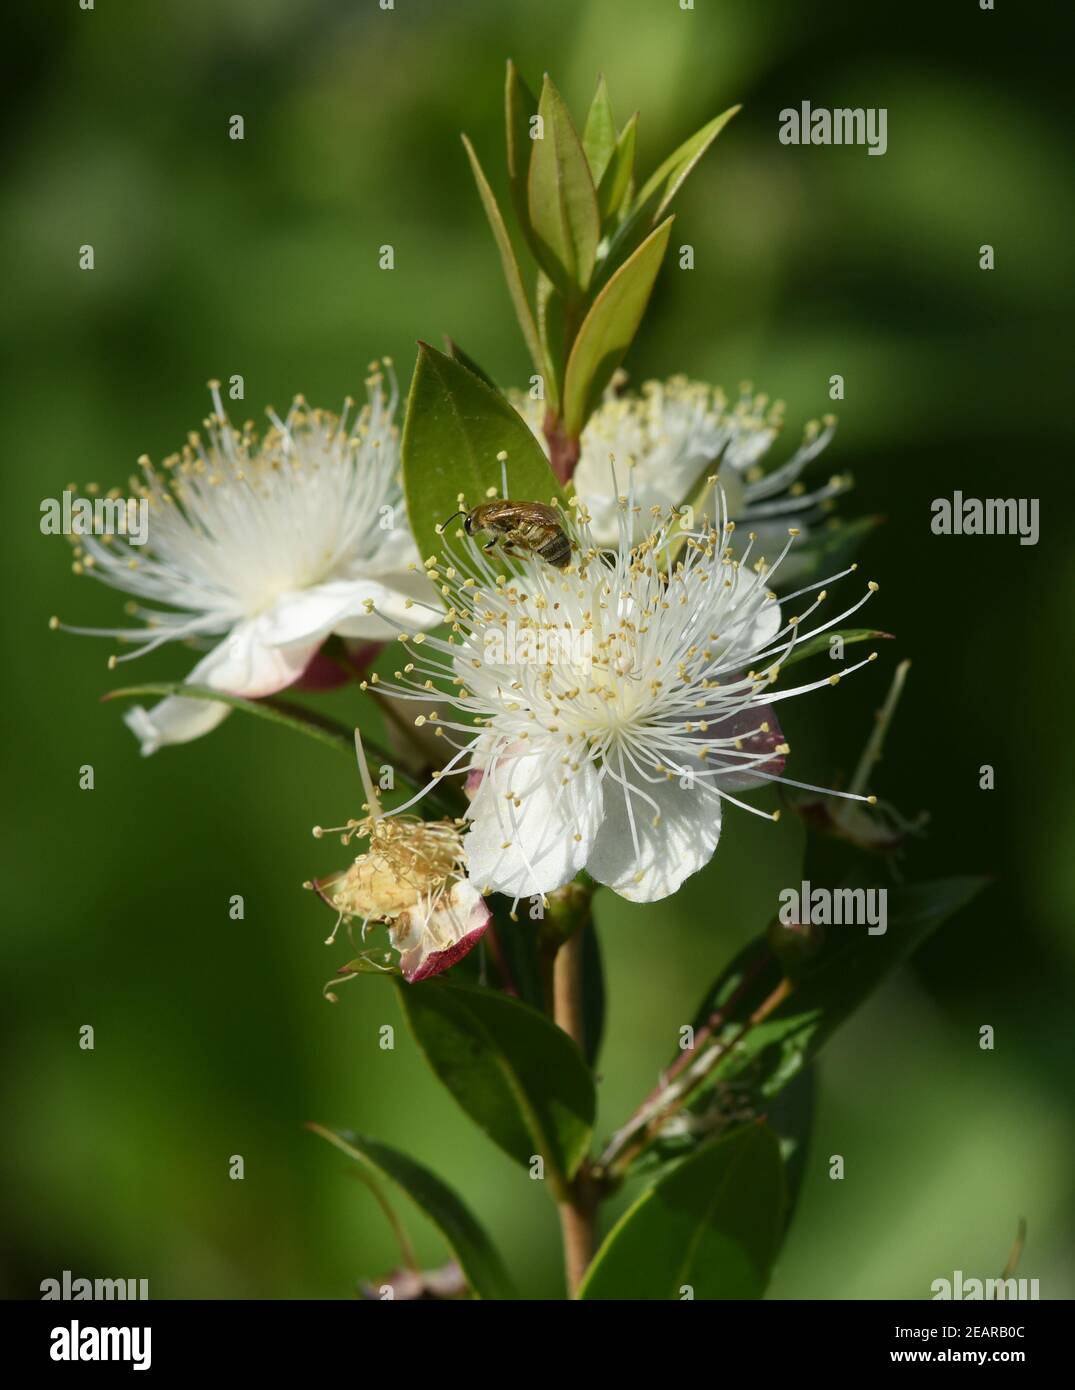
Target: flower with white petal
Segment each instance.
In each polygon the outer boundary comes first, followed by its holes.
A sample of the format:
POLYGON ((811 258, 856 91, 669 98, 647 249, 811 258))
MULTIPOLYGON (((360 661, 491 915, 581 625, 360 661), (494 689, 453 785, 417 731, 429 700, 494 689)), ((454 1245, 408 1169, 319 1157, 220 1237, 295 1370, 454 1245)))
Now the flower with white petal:
POLYGON ((330 830, 314 827, 314 837, 336 832, 346 846, 356 839, 368 841, 368 848, 344 871, 307 883, 338 913, 336 926, 327 940, 331 945, 342 922, 360 921, 363 939, 370 923, 387 923, 390 944, 400 955, 400 971, 410 984, 443 972, 469 952, 486 931, 492 916, 481 894, 467 878, 462 847, 461 822, 449 820, 424 821, 409 815, 385 816, 368 775, 360 741, 356 733, 360 769, 368 798, 364 816, 330 830))
MULTIPOLYGON (((142 627, 69 630, 113 637, 137 649, 110 660, 110 667, 178 639, 209 649, 188 674, 186 683, 250 698, 271 695, 301 678, 330 634, 370 645, 384 642, 404 618, 419 627, 430 595, 407 524, 400 490, 398 427, 392 422, 399 392, 391 373, 388 392, 378 371, 368 380, 368 404, 359 411, 349 399, 341 416, 309 407, 297 396, 284 420, 269 411, 271 426, 261 439, 249 423, 236 429, 225 415, 218 383, 211 383, 214 412, 183 449, 158 467, 141 458, 142 475, 131 483, 149 507, 149 543, 137 548, 120 536, 80 536, 75 569, 134 596, 128 608, 142 627)), ((189 741, 215 728, 229 711, 223 703, 170 696, 148 710, 138 707, 125 716, 147 755, 163 745, 189 741)))
POLYGON ((436 707, 416 719, 464 739, 440 776, 459 770, 474 790, 464 848, 473 882, 516 898, 551 892, 583 871, 631 901, 653 901, 669 895, 710 859, 718 843, 724 801, 767 815, 740 801, 735 792, 775 781, 805 787, 782 775, 788 749, 774 709, 779 702, 838 682, 845 672, 774 693, 781 664, 801 641, 841 622, 868 599, 876 584, 847 611, 807 632, 803 624, 827 598, 820 590, 803 611, 784 618, 771 584, 796 539, 794 529, 772 565, 754 557, 754 538, 738 557, 728 543, 734 524, 726 521, 684 536, 674 515, 667 515, 637 544, 629 538, 643 511, 628 498, 622 505, 615 551, 598 546, 581 506, 576 519, 563 518, 576 558, 563 572, 534 559, 499 558, 508 573, 497 573, 474 542, 457 530, 458 545, 445 541, 446 564, 427 562, 448 603, 451 636, 401 638, 413 657, 397 675, 394 693, 459 713, 445 718, 436 707), (499 661, 499 654, 519 650, 516 633, 529 628, 544 636, 528 645, 528 660, 499 661))
MULTIPOLYGON (((689 500, 710 475, 717 473, 726 499, 727 516, 743 531, 756 531, 759 548, 773 553, 782 545, 789 524, 797 525, 804 536, 826 516, 835 497, 851 485, 848 476, 836 476, 809 490, 799 476, 826 446, 836 430, 834 417, 808 424, 799 447, 787 462, 767 470, 762 462, 781 431, 783 406, 745 386, 732 407, 721 390, 679 376, 666 381, 647 381, 638 394, 610 389, 582 432, 580 457, 571 482, 589 511, 593 535, 601 544, 615 544, 619 529, 619 507, 609 463, 611 456, 622 484, 629 469, 635 499, 646 518, 654 505, 664 511, 689 500)), ((519 392, 510 397, 544 447, 544 403, 519 392)), ((783 583, 794 582, 799 557, 791 555, 781 574, 783 583)), ((712 494, 699 510, 715 519, 712 494)), ((643 534, 636 525, 634 540, 643 534)))

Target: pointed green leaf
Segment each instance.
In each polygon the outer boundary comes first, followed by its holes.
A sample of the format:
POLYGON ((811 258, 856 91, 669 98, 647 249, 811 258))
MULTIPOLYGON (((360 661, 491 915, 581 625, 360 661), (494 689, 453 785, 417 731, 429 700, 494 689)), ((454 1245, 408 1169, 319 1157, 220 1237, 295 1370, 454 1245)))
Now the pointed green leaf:
POLYGON ((598 198, 599 212, 603 230, 617 216, 627 196, 631 183, 634 167, 637 131, 637 113, 634 113, 626 124, 618 139, 611 157, 598 185, 598 198))
POLYGON ((485 211, 495 239, 506 281, 520 327, 529 352, 537 370, 542 371, 543 361, 539 335, 509 235, 493 193, 487 181, 468 137, 464 134, 462 138, 485 211))
POLYGON ((893 634, 873 629, 835 629, 819 633, 808 638, 795 647, 792 651, 780 664, 782 669, 822 652, 829 653, 832 638, 837 637, 841 638, 845 646, 865 641, 892 640, 893 634))
POLYGON ((533 238, 529 223, 527 180, 532 150, 531 120, 538 110, 537 99, 521 77, 511 59, 507 61, 505 91, 505 111, 507 164, 513 202, 519 222, 529 243, 533 246, 533 238))
POLYGON ((423 558, 441 549, 436 527, 459 509, 458 495, 462 493, 469 507, 485 500, 487 488, 501 489, 501 467, 496 454, 506 450, 509 493, 514 498, 547 502, 561 493, 540 445, 509 402, 458 362, 422 342, 410 391, 402 441, 403 486, 411 525, 423 558))
POLYGON ((764 1124, 754 1123, 708 1143, 664 1175, 638 1199, 613 1228, 596 1255, 577 1296, 585 1300, 679 1300, 690 1294, 695 1300, 756 1299, 764 1293, 783 1232, 786 1197, 784 1172, 777 1137, 764 1124))
POLYGON ((720 132, 741 107, 735 106, 710 121, 679 147, 658 168, 642 187, 629 212, 613 236, 608 253, 601 265, 596 278, 599 283, 607 279, 663 216, 679 189, 720 132))
POLYGON ((427 981, 415 986, 399 985, 399 997, 407 1022, 432 1068, 465 1111, 509 1155, 525 1166, 541 1154, 552 1191, 559 1195, 574 1174, 588 1146, 594 1118, 595 1092, 588 1069, 575 1043, 544 1015, 523 1002, 486 988, 427 981))
POLYGON ((794 1128, 804 1137, 803 1115, 795 1121, 793 1100, 784 1108, 784 1092, 798 1082, 838 1026, 945 920, 971 902, 986 884, 983 878, 963 877, 916 885, 888 886, 886 934, 869 936, 865 927, 822 928, 821 944, 811 949, 797 934, 776 924, 741 950, 708 990, 692 1021, 696 1034, 718 1014, 721 1022, 714 1036, 725 1046, 780 984, 784 974, 773 948, 774 932, 789 939, 790 954, 776 942, 796 982, 793 990, 767 1018, 750 1030, 711 1068, 689 1104, 691 1125, 659 1136, 631 1166, 633 1172, 648 1172, 657 1162, 675 1161, 727 1127, 727 1095, 735 1094, 737 1109, 768 1117, 783 1139, 790 1180, 795 1183, 794 1128))
POLYGON ((691 533, 699 527, 699 518, 704 512, 707 501, 714 488, 717 474, 710 473, 708 465, 703 461, 700 473, 687 494, 676 506, 680 516, 678 533, 673 536, 667 548, 662 566, 668 573, 672 572, 691 533))
POLYGON ((591 1068, 596 1066, 604 1033, 606 1006, 606 992, 604 971, 599 938, 592 918, 582 927, 582 989, 583 1053, 591 1068))
POLYGON ((813 1130, 817 1086, 816 1081, 817 1063, 810 1063, 768 1104, 765 1120, 778 1137, 788 1191, 788 1202, 785 1214, 785 1224, 790 1225, 799 1197, 806 1170, 808 1153, 813 1130))
MULTIPOLYGON (((902 964, 942 922, 973 900, 985 884, 983 878, 961 877, 914 885, 887 886, 887 927, 883 934, 870 935, 865 927, 823 928, 820 948, 796 962, 794 990, 773 1013, 748 1033, 738 1047, 713 1072, 714 1081, 723 1081, 754 1065, 753 1083, 760 1098, 773 1097, 806 1066, 844 1019, 854 1012, 898 965, 902 964)), ((741 1007, 750 1008, 749 995, 741 1007)))
MULTIPOLYGON (((794 966, 795 988, 770 1015, 754 1027, 711 1069, 705 1091, 732 1083, 746 1086, 756 1108, 765 1109, 776 1095, 805 1068, 836 1029, 945 920, 971 902, 986 884, 982 878, 958 877, 915 885, 887 885, 887 925, 885 933, 870 935, 864 925, 821 928, 820 946, 798 958, 794 966)), ((725 1021, 721 1037, 727 1041, 778 985, 784 973, 765 939, 757 939, 741 952, 708 992, 695 1017, 696 1030, 718 1009, 725 1021)), ((690 1105, 695 1114, 705 1113, 708 1102, 706 1093, 690 1105)), ((794 937, 786 928, 775 926, 770 930, 794 937)))
POLYGON ((583 135, 583 146, 595 186, 600 183, 616 146, 616 131, 605 79, 601 76, 588 113, 583 135))
MULTIPOLYGON (((513 994, 540 1010, 544 1007, 545 984, 535 931, 527 919, 511 921, 511 901, 498 894, 487 900, 495 918, 486 939, 495 931, 495 943, 486 947, 490 961, 490 973, 497 979, 502 961, 513 994)), ((466 959, 470 959, 479 953, 473 952, 466 959)))
POLYGON ((360 1164, 364 1169, 389 1180, 410 1198, 436 1225, 446 1240, 476 1296, 485 1299, 511 1300, 518 1296, 498 1254, 485 1232, 464 1203, 442 1180, 415 1160, 385 1144, 348 1131, 336 1131, 311 1123, 307 1127, 360 1164))
POLYGON ((562 393, 567 347, 567 322, 565 305, 562 296, 547 276, 539 270, 537 280, 537 309, 539 329, 547 366, 544 374, 546 401, 548 408, 558 415, 562 393))
POLYGON ((473 358, 453 339, 449 335, 444 335, 444 342, 447 355, 464 366, 488 386, 495 391, 499 390, 495 382, 473 358))
POLYGON ((636 201, 636 206, 645 213, 651 226, 660 220, 680 188, 715 139, 730 120, 742 108, 736 105, 714 118, 686 141, 664 161, 643 186, 636 201))
POLYGON ((616 368, 625 354, 640 324, 667 246, 672 221, 670 217, 653 232, 611 278, 595 299, 576 336, 566 369, 562 411, 568 436, 577 438, 616 368))
POLYGON ((819 1050, 844 1019, 857 1009, 894 969, 905 961, 942 922, 971 902, 986 884, 983 878, 955 877, 921 884, 887 886, 887 920, 885 933, 870 935, 865 927, 844 926, 825 929, 820 949, 800 962, 794 989, 777 1010, 747 1034, 738 1048, 714 1071, 715 1079, 723 1079, 753 1063, 758 1069, 755 1085, 763 1098, 777 1094, 819 1050))
POLYGON ((528 180, 529 223, 534 236, 539 263, 570 303, 576 301, 589 285, 600 235, 600 221, 594 182, 579 138, 565 104, 550 79, 546 75, 539 104, 543 138, 533 141, 528 180))

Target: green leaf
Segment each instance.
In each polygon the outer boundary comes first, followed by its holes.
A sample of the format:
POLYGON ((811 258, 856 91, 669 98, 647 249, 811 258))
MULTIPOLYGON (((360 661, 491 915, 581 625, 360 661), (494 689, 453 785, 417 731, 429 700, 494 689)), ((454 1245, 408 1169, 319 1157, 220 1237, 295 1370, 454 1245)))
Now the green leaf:
POLYGON ((336 1131, 311 1123, 307 1127, 373 1173, 389 1180, 408 1196, 438 1227, 451 1249, 476 1296, 485 1299, 512 1300, 518 1296, 498 1254, 485 1232, 459 1197, 433 1173, 411 1158, 387 1145, 348 1131, 336 1131))
POLYGON ((642 188, 636 201, 636 208, 649 218, 649 225, 655 225, 662 217, 680 188, 720 132, 741 107, 736 105, 714 118, 686 141, 662 163, 642 188))
POLYGON ((411 526, 423 558, 441 549, 441 540, 435 528, 458 510, 460 492, 471 507, 484 500, 490 487, 501 493, 501 466, 496 454, 506 450, 509 493, 514 498, 544 502, 563 497, 543 451, 523 420, 507 400, 459 363, 422 342, 412 383, 402 438, 403 485, 411 526))
POLYGON ((539 105, 544 138, 533 141, 528 180, 529 223, 535 240, 536 255, 543 268, 571 304, 577 300, 590 283, 600 235, 600 221, 594 184, 584 151, 566 106, 546 74, 539 105))
POLYGON ((680 1300, 689 1285, 695 1299, 757 1299, 764 1293, 784 1229, 785 1181, 778 1139, 764 1124, 754 1123, 707 1144, 663 1176, 638 1199, 613 1228, 596 1255, 577 1296, 586 1300, 680 1300))
POLYGON ((614 235, 606 257, 598 271, 598 282, 605 280, 662 217, 682 185, 725 125, 741 108, 737 105, 714 118, 686 141, 663 162, 643 186, 629 212, 614 235))
POLYGON ((537 370, 543 371, 543 360, 540 338, 510 238, 494 195, 468 137, 464 134, 462 138, 488 221, 492 230, 514 308, 529 352, 537 370))
POLYGON ((495 382, 489 375, 456 341, 449 336, 445 334, 444 341, 446 354, 464 366, 488 386, 495 391, 499 390, 495 382))
POLYGON ((844 1020, 855 1011, 897 966, 903 963, 940 924, 973 900, 985 884, 984 878, 957 877, 920 884, 888 887, 886 932, 882 935, 869 935, 865 927, 829 927, 820 949, 802 960, 793 992, 769 1018, 752 1030, 717 1076, 756 1062, 761 1066, 758 1088, 762 1096, 773 1096, 803 1068, 844 1020))
POLYGON ((615 149, 617 140, 614 120, 605 79, 601 76, 587 116, 582 141, 594 185, 599 185, 615 149))
POLYGON ((102 698, 106 701, 123 698, 174 697, 204 700, 219 703, 301 733, 339 752, 343 752, 350 758, 354 757, 354 731, 323 715, 275 698, 252 700, 227 694, 209 687, 184 683, 154 682, 110 691, 102 698))
POLYGON ((592 917, 582 928, 582 993, 583 1053, 590 1068, 595 1067, 599 1054, 605 1025, 606 995, 604 972, 599 939, 592 917))
POLYGON ((616 272, 596 297, 578 332, 569 357, 565 376, 563 414, 568 436, 577 438, 616 368, 625 354, 640 324, 667 246, 672 221, 671 217, 657 228, 616 272))
POLYGON ((513 62, 509 58, 506 69, 505 104, 507 163, 512 196, 517 216, 529 243, 534 247, 534 239, 529 223, 527 179, 532 150, 531 120, 538 110, 537 99, 519 74, 513 62))
MULTIPOLYGON (((673 1161, 727 1127, 729 1114, 751 1113, 769 1118, 786 1141, 793 1126, 784 1107, 784 1090, 799 1080, 832 1034, 939 925, 974 899, 987 880, 962 876, 923 884, 888 887, 886 934, 869 936, 865 927, 842 926, 825 929, 819 945, 808 946, 801 937, 776 923, 739 953, 708 990, 692 1021, 696 1035, 714 1016, 720 1015, 714 1036, 727 1048, 747 1020, 772 994, 788 972, 796 981, 791 993, 762 1022, 751 1028, 711 1069, 689 1103, 690 1127, 659 1136, 632 1165, 632 1172, 646 1171, 658 1160, 673 1161)), ((786 1153, 794 1182, 793 1154, 789 1146, 786 1153)))
POLYGON ((620 134, 611 158, 598 184, 598 206, 603 230, 617 216, 629 191, 634 167, 637 131, 637 112, 631 117, 620 134))
MULTIPOLYGON (((795 986, 787 998, 763 1021, 751 1029, 734 1049, 712 1069, 710 1085, 737 1082, 747 1083, 761 1105, 779 1093, 813 1058, 836 1029, 940 924, 972 901, 986 884, 983 878, 957 877, 920 884, 888 886, 886 933, 871 936, 864 925, 824 928, 819 948, 803 954, 794 967, 795 986)), ((748 985, 740 991, 728 1021, 731 1031, 759 1005, 779 982, 782 972, 760 941, 741 954, 703 1002, 699 1017, 705 1017, 727 997, 733 978, 748 985)), ((775 926, 773 932, 793 933, 775 926)))
MULTIPOLYGON (((495 918, 490 930, 495 933, 495 940, 514 993, 525 1002, 540 1010, 544 1004, 544 986, 541 963, 538 952, 535 925, 524 918, 511 920, 511 901, 496 893, 487 902, 495 918)), ((490 945, 488 953, 491 958, 490 973, 493 978, 499 978, 497 960, 490 945)))
POLYGON ((526 1166, 540 1153, 553 1192, 559 1197, 585 1154, 592 1130, 595 1107, 594 1085, 579 1050, 568 1036, 541 1013, 520 1001, 490 990, 429 980, 417 986, 399 985, 399 997, 407 1022, 432 1069, 471 1118, 511 1157, 526 1166))
POLYGON ((766 1121, 778 1136, 788 1190, 788 1203, 785 1216, 785 1226, 790 1226, 798 1200, 806 1168, 806 1164, 813 1127, 816 1098, 816 1063, 806 1066, 773 1100, 766 1111, 766 1121))
POLYGON ((691 533, 698 525, 697 518, 702 512, 713 488, 717 474, 709 472, 709 466, 703 465, 702 470, 684 499, 676 506, 681 516, 679 532, 671 538, 665 552, 662 566, 668 573, 672 572, 691 533))
POLYGON ((793 649, 791 653, 780 663, 782 669, 822 652, 828 653, 830 641, 834 637, 841 637, 845 646, 865 641, 884 640, 892 640, 893 634, 873 629, 834 629, 807 638, 793 649))
POLYGON ((550 279, 539 269, 537 279, 537 309, 539 329, 547 366, 544 374, 546 401, 549 409, 558 414, 562 390, 567 348, 567 318, 563 298, 550 279))

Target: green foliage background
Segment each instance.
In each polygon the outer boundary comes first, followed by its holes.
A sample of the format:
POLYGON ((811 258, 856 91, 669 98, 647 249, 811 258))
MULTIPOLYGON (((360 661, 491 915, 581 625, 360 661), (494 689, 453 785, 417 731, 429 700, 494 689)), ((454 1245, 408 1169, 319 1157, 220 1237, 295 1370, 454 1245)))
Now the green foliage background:
MULTIPOLYGON (((818 1122, 800 1208, 770 1292, 778 1297, 927 1297, 934 1277, 999 1273, 1021 1214, 1030 1228, 1020 1273, 1040 1279, 1043 1298, 1075 1294, 1071 994, 1075 960, 1069 736, 1072 564, 1063 503, 1071 450, 1064 357, 1072 314, 1059 277, 1073 208, 1063 151, 1062 45, 1046 42, 1037 9, 780 3, 768 0, 552 0, 510 3, 240 0, 100 0, 91 14, 71 3, 23 9, 4 123, 6 698, 3 978, 5 1022, 0 1291, 32 1296, 48 1274, 148 1277, 153 1297, 341 1296, 397 1262, 388 1225, 345 1159, 301 1128, 304 1119, 366 1131, 414 1154, 454 1184, 488 1227, 526 1295, 560 1291, 557 1221, 544 1193, 467 1122, 417 1057, 387 982, 360 978, 329 1008, 319 988, 343 957, 323 948, 324 912, 298 885, 335 861, 309 827, 346 818, 360 798, 354 769, 328 751, 236 715, 207 740, 142 761, 115 708, 100 706, 110 644, 48 633, 46 621, 117 622, 116 597, 69 575, 66 545, 38 532, 38 504, 71 483, 123 484, 139 453, 170 453, 207 411, 206 378, 242 372, 250 416, 300 390, 327 407, 359 388, 371 358, 392 353, 406 385, 417 339, 449 333, 504 383, 523 380, 527 363, 458 132, 467 130, 502 198, 501 81, 510 54, 534 85, 546 68, 580 115, 602 70, 620 121, 638 106, 643 172, 714 113, 745 103, 680 197, 672 245, 693 244, 696 269, 665 268, 630 368, 635 379, 681 371, 733 387, 744 377, 788 401, 788 450, 805 420, 828 409, 828 376, 843 373, 848 389, 827 466, 857 474, 850 509, 887 515, 863 566, 883 586, 870 617, 898 635, 875 667, 787 713, 799 775, 829 777, 853 764, 898 655, 915 661, 877 789, 907 811, 932 810, 914 873, 993 872, 997 881, 838 1036, 823 1061, 818 1122), (932 537, 928 503, 958 487, 973 495, 1041 498, 1042 542, 932 537), (803 101, 889 108, 889 153, 779 145, 777 112, 803 101), (996 765, 997 790, 978 791, 979 764, 996 765), (95 244, 97 269, 76 269, 81 243, 95 244), (997 247, 994 273, 977 269, 981 243, 997 247), (378 270, 378 246, 395 245, 396 270, 378 270), (82 763, 95 765, 96 790, 77 790, 82 763), (245 1181, 227 1179, 229 1155, 245 1156, 245 1181), (376 1046, 383 1023, 397 1026, 395 1051, 376 1046), (77 1048, 82 1023, 95 1025, 96 1051, 77 1048), (226 138, 231 114, 245 116, 245 141, 226 138), (827 1178, 831 1153, 845 1156, 844 1182, 827 1178), (976 1045, 982 1023, 996 1028, 994 1053, 976 1045), (245 895, 245 921, 227 917, 233 893, 245 895)), ((706 984, 773 912, 777 887, 797 882, 798 831, 730 813, 715 862, 673 902, 645 909, 601 897, 597 915, 612 997, 598 1128, 606 1133, 651 1085, 706 984)), ((181 676, 190 653, 158 651, 126 675, 145 679, 181 676)), ((326 701, 342 719, 357 714, 357 690, 326 701)), ((439 1260, 437 1237, 414 1222, 420 1254, 439 1260)))

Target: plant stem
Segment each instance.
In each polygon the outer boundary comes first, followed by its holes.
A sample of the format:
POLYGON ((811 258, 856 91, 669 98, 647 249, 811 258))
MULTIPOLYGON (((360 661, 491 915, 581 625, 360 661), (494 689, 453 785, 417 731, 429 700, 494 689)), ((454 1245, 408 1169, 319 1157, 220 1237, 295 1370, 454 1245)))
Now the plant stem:
POLYGON ((668 1118, 683 1108, 717 1063, 732 1053, 750 1031, 774 1012, 790 994, 794 987, 790 979, 784 978, 760 1005, 750 1014, 733 1037, 726 1043, 715 1042, 712 1047, 692 1059, 684 1077, 667 1082, 655 1099, 646 1102, 627 1125, 613 1139, 598 1163, 598 1176, 602 1181, 607 1176, 622 1177, 635 1159, 648 1147, 668 1118))
MULTIPOLYGON (((559 1208, 568 1296, 575 1296, 594 1252, 597 1193, 590 1179, 588 1158, 584 1160, 559 1208)), ((577 930, 560 945, 553 964, 552 977, 553 1016, 556 1023, 582 1048, 583 1044, 582 977, 582 932, 577 930)))
MULTIPOLYGON (((564 1256, 566 1284, 569 1298, 574 1299, 594 1253, 595 1237, 595 1204, 593 1198, 576 1196, 571 1200, 560 1204, 559 1209, 564 1256)), ((576 1178, 574 1186, 578 1187, 582 1174, 580 1169, 580 1175, 576 1178)))
POLYGON ((562 421, 550 411, 545 418, 543 429, 549 449, 550 464, 554 473, 561 485, 566 485, 571 480, 580 456, 580 441, 567 435, 562 421))
POLYGON ((576 930, 561 946, 555 957, 553 968, 553 1016, 555 1021, 575 1042, 581 1050, 584 1043, 584 1032, 582 994, 582 955, 583 939, 581 930, 576 930))

